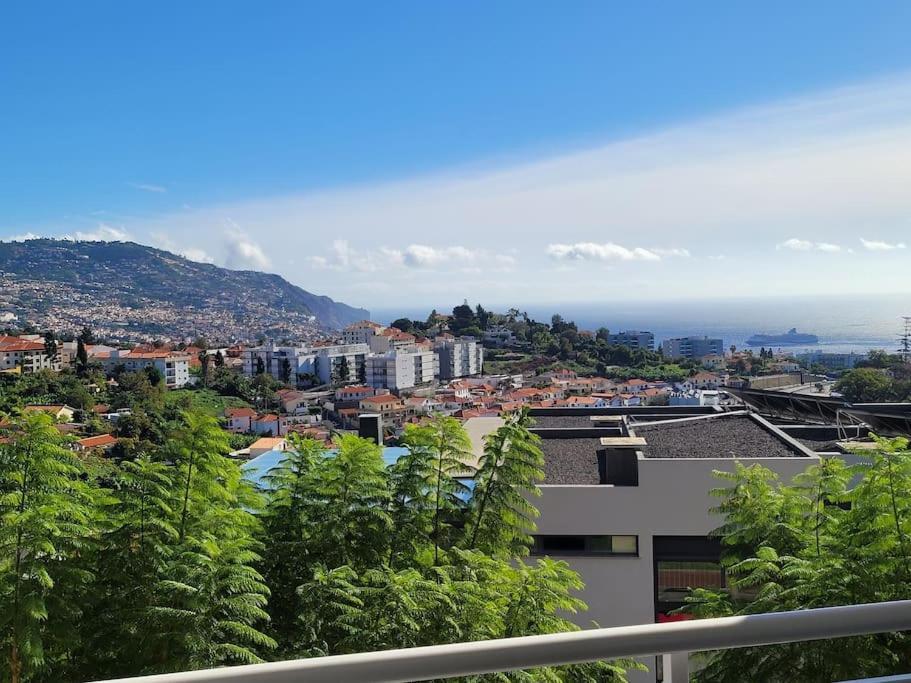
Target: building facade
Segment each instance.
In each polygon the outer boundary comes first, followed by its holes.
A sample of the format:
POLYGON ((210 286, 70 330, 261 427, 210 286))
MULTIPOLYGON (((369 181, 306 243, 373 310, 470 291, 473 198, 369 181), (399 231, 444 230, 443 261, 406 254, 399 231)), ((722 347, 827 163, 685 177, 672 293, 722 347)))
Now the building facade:
POLYGON ((448 380, 481 374, 483 366, 483 346, 473 338, 464 337, 451 339, 440 339, 435 342, 434 348, 439 358, 439 376, 441 380, 448 380))
POLYGON ((662 351, 664 356, 671 359, 681 358, 690 359, 699 359, 707 356, 724 354, 724 344, 722 339, 705 337, 691 336, 687 337, 665 339, 662 343, 662 351))
POLYGON ((653 332, 643 331, 634 331, 630 330, 608 335, 608 344, 623 346, 633 349, 655 350, 655 338, 653 332))
POLYGON ((363 377, 369 349, 366 343, 356 343, 313 347, 280 346, 272 344, 246 349, 244 353, 243 364, 245 374, 252 376, 258 373, 260 368, 281 382, 303 386, 310 383, 311 378, 322 384, 355 382, 363 377))
POLYGON ((0 371, 19 371, 25 373, 31 373, 46 369, 58 371, 62 368, 60 356, 47 356, 44 342, 37 338, 31 338, 11 336, 0 336, 0 371))
MULTIPOLYGON (((782 429, 752 413, 697 406, 602 409, 532 409, 544 457, 545 479, 540 486, 541 496, 531 501, 539 511, 531 558, 545 555, 565 561, 580 575, 586 587, 579 596, 590 608, 576 617, 580 626, 588 628, 593 620, 603 627, 653 623, 671 619, 690 588, 725 586, 726 577, 720 562, 720 544, 711 534, 723 520, 710 511, 719 501, 710 491, 724 485, 712 472, 733 471, 736 462, 760 464, 776 472, 785 483, 811 465, 820 463, 820 457, 782 429)), ((653 658, 650 673, 631 676, 631 681, 656 681, 653 658)))
POLYGON ((190 356, 181 352, 171 351, 133 351, 116 349, 104 354, 99 354, 94 357, 101 362, 107 373, 112 373, 120 369, 130 372, 142 371, 150 367, 156 369, 164 379, 166 385, 170 390, 186 386, 190 381, 190 356))
POLYGON ((432 383, 437 372, 437 355, 432 351, 412 349, 392 351, 385 354, 369 356, 365 363, 365 385, 372 387, 400 391, 432 383))

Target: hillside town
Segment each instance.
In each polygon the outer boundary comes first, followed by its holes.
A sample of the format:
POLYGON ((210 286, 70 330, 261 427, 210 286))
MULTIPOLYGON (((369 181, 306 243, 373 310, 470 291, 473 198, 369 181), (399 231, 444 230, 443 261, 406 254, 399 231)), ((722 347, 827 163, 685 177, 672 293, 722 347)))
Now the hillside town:
POLYGON ((212 347, 203 340, 126 345, 102 338, 86 328, 77 338, 57 339, 53 333, 0 336, 0 377, 56 373, 79 378, 87 390, 78 406, 55 401, 24 402, 24 409, 49 411, 76 439, 74 448, 109 451, 122 439, 137 438, 131 421, 118 422, 137 408, 130 399, 113 406, 111 398, 136 375, 176 397, 210 398, 224 429, 234 436, 237 457, 251 458, 278 447, 293 432, 329 443, 338 432, 362 433, 364 417, 390 443, 397 442, 407 424, 419 424, 437 413, 461 420, 498 417, 525 407, 532 409, 597 409, 673 406, 708 407, 740 404, 731 389, 749 387, 764 389, 797 386, 817 395, 830 395, 836 375, 856 365, 862 357, 816 354, 798 357, 789 353, 725 348, 724 340, 696 335, 657 341, 651 331, 585 332, 556 316, 549 326, 509 314, 500 315, 462 305, 448 315, 433 313, 424 324, 403 319, 389 325, 362 319, 335 333, 291 344, 272 341, 212 347), (558 335, 577 344, 596 344, 604 357, 627 359, 616 364, 597 363, 586 369, 579 353, 566 354, 567 342, 558 335))

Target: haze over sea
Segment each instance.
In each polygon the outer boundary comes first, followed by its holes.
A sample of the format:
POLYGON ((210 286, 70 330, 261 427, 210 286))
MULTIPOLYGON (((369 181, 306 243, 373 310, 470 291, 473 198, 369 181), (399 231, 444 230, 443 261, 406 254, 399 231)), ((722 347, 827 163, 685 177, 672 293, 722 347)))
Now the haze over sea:
MULTIPOLYGON (((540 322, 548 322, 555 312, 576 323, 580 329, 593 331, 602 326, 614 331, 632 329, 653 331, 657 344, 664 338, 694 335, 705 335, 723 338, 726 348, 732 344, 746 349, 746 339, 757 333, 783 333, 793 326, 799 331, 819 335, 820 343, 812 346, 790 346, 785 348, 798 352, 808 349, 835 352, 864 352, 874 349, 896 350, 902 325, 901 315, 911 315, 911 295, 876 295, 859 297, 838 296, 667 301, 612 301, 585 303, 512 305, 540 322)), ((424 320, 430 309, 372 309, 373 319, 386 324, 401 316, 424 320)), ((449 313, 460 301, 441 303, 436 309, 442 313, 449 313)), ((496 306, 481 302, 490 309, 501 313, 511 305, 496 306)))

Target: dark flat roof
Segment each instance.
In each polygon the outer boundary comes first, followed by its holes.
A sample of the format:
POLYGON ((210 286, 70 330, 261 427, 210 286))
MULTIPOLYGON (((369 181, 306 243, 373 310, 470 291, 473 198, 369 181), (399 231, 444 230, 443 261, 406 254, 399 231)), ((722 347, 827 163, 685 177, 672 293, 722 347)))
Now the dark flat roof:
POLYGON ((541 441, 541 448, 544 454, 544 467, 545 475, 544 484, 599 484, 599 479, 597 451, 601 447, 599 438, 568 438, 566 439, 546 439, 541 441))
POLYGON ((730 415, 706 419, 699 419, 661 424, 641 424, 634 427, 635 434, 646 438, 649 444, 643 450, 643 455, 648 458, 761 458, 806 457, 805 453, 781 439, 767 428, 747 415, 730 415))
MULTIPOLYGON (((658 424, 638 424, 633 429, 635 435, 643 437, 649 442, 642 450, 644 458, 767 458, 808 457, 800 448, 784 441, 763 424, 746 415, 721 415, 716 417, 658 424)), ((599 485, 597 451, 602 448, 599 438, 550 438, 542 439, 540 446, 544 454, 545 484, 599 485)))

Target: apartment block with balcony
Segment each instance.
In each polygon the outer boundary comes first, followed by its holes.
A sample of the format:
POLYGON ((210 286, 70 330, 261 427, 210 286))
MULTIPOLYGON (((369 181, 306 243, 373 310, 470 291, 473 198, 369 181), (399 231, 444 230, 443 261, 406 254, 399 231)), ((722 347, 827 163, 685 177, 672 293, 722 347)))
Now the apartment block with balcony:
POLYGON ((653 333, 648 331, 634 331, 630 330, 608 335, 608 344, 623 346, 633 349, 655 350, 655 338, 653 333))
POLYGON ((437 372, 437 355, 432 351, 412 349, 393 351, 380 355, 369 356, 365 362, 365 385, 372 387, 398 391, 410 389, 432 383, 437 372))
POLYGON ((323 384, 354 382, 364 375, 365 361, 369 353, 369 347, 363 343, 354 343, 312 347, 279 346, 272 344, 246 349, 244 353, 243 364, 245 374, 252 376, 256 374, 259 367, 280 381, 300 385, 306 385, 310 377, 323 384))
POLYGON ((164 379, 166 386, 170 389, 176 389, 187 385, 190 381, 189 367, 191 358, 188 354, 174 351, 136 351, 115 349, 109 352, 97 354, 94 356, 102 365, 107 373, 113 373, 120 368, 130 372, 141 371, 151 367, 156 369, 164 379))
POLYGON ((662 351, 664 356, 670 359, 699 359, 709 356, 724 356, 724 343, 722 339, 716 338, 693 336, 670 338, 662 341, 662 351))
POLYGON ((434 348, 439 358, 439 376, 441 380, 448 380, 481 374, 483 367, 483 345, 474 339, 467 336, 460 338, 445 338, 436 340, 434 348))
POLYGON ((46 369, 59 371, 61 367, 60 355, 53 357, 47 356, 44 342, 36 335, 29 335, 28 337, 6 336, 0 336, 0 371, 17 371, 25 373, 31 373, 46 369))

